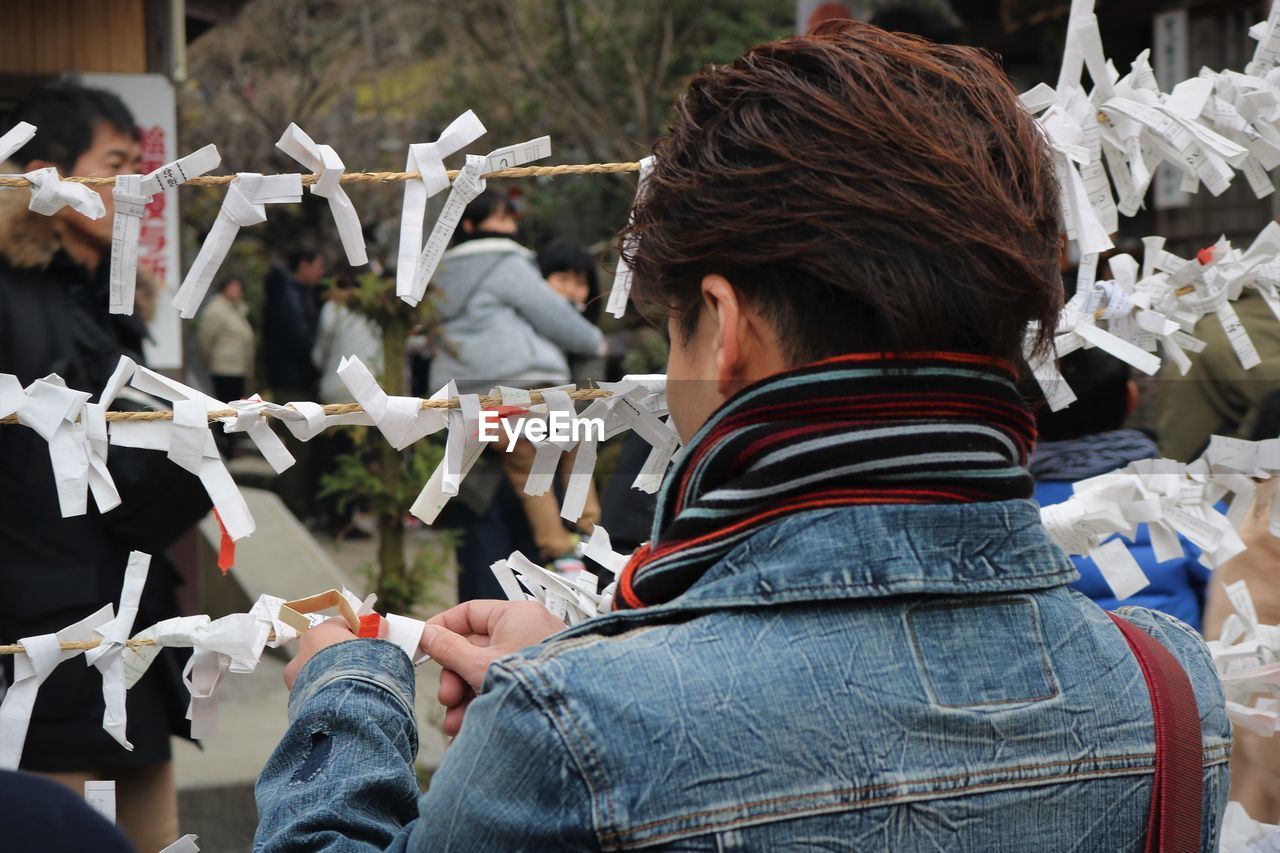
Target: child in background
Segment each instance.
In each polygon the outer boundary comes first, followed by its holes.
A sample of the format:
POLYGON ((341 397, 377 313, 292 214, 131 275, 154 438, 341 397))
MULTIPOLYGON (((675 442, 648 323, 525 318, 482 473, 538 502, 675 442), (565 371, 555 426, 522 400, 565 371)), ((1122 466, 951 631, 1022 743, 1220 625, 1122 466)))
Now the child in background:
MULTIPOLYGON (((542 275, 550 286, 576 308, 579 313, 593 325, 598 325, 601 310, 597 260, 582 247, 569 243, 557 241, 546 246, 538 255, 538 265, 542 275)), ((578 383, 605 379, 605 359, 597 355, 579 355, 567 354, 571 379, 578 383)))

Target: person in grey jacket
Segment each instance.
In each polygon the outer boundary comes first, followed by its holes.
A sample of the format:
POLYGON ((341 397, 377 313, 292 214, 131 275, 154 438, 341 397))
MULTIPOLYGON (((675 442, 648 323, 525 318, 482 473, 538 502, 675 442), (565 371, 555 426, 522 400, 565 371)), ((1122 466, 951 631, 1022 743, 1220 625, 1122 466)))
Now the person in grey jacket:
MULTIPOLYGON (((605 351, 603 334, 543 279, 533 253, 515 241, 517 222, 514 211, 504 195, 488 189, 469 204, 461 219, 457 245, 446 253, 434 281, 440 307, 442 344, 433 355, 429 384, 434 390, 454 378, 460 393, 484 393, 497 385, 531 387, 565 384, 572 378, 566 353, 577 356, 601 356, 605 351)), ((582 561, 575 556, 572 534, 564 528, 555 494, 529 495, 523 491, 534 461, 535 447, 521 437, 500 457, 506 477, 521 501, 541 559, 567 571, 582 570, 582 561)), ((599 500, 592 486, 577 527, 588 534, 599 519, 599 500)), ((494 449, 506 451, 507 441, 501 433, 494 449)), ((564 464, 573 465, 570 453, 564 464)))
POLYGON ((535 386, 566 383, 571 378, 566 353, 577 356, 603 355, 604 335, 545 283, 537 267, 534 254, 514 240, 518 222, 505 196, 489 189, 471 202, 461 220, 458 244, 445 253, 432 285, 438 294, 444 344, 433 356, 430 385, 434 389, 454 378, 461 393, 483 393, 498 384, 535 386))

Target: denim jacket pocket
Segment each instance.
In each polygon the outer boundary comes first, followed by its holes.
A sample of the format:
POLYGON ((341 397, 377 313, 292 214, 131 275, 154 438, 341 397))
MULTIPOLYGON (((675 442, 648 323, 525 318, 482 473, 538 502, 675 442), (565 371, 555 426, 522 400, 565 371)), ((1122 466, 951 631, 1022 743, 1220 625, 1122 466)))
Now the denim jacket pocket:
POLYGON ((952 599, 925 602, 907 609, 905 616, 917 667, 931 704, 941 708, 970 709, 1029 704, 1054 699, 1060 691, 1047 655, 1036 602, 1027 596, 1004 596, 996 598, 952 599))

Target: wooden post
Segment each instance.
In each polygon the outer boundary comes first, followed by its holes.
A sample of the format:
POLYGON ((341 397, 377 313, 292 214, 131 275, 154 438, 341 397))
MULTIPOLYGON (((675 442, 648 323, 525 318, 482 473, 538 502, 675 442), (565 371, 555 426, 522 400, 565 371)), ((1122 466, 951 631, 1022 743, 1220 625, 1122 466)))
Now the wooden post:
MULTIPOLYGON (((409 594, 410 586, 404 552, 405 531, 403 511, 394 498, 380 505, 378 515, 378 570, 376 588, 379 603, 389 612, 409 613, 413 605, 409 594)), ((409 330, 408 307, 396 300, 385 316, 383 326, 383 375, 381 384, 388 395, 401 396, 405 395, 406 346, 409 330)), ((399 496, 404 473, 402 453, 383 440, 380 444, 380 466, 386 495, 399 496)))

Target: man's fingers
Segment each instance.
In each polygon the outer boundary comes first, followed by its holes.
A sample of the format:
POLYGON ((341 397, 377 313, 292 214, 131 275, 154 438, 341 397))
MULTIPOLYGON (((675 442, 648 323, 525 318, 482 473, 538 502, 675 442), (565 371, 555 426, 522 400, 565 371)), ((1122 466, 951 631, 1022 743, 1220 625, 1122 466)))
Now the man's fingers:
POLYGON ((490 623, 500 611, 512 603, 500 600, 469 600, 429 618, 428 624, 441 626, 456 634, 466 636, 474 634, 488 635, 490 623))
POLYGON ((284 674, 284 678, 287 688, 291 690, 298 675, 309 660, 321 650, 337 643, 355 640, 356 636, 340 623, 329 621, 311 628, 303 633, 299 641, 297 653, 287 666, 284 674))
POLYGON ((499 655, 485 648, 479 647, 470 642, 466 638, 438 625, 428 625, 423 634, 421 645, 428 654, 445 669, 453 671, 474 690, 479 691, 490 663, 499 655))
POLYGON ((467 697, 468 693, 475 694, 463 679, 451 670, 443 669, 441 673, 438 697, 440 704, 448 708, 462 703, 467 697))
POLYGON ((465 714, 470 702, 469 701, 461 705, 449 708, 446 712, 442 728, 447 737, 456 737, 461 729, 465 714))

